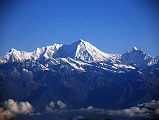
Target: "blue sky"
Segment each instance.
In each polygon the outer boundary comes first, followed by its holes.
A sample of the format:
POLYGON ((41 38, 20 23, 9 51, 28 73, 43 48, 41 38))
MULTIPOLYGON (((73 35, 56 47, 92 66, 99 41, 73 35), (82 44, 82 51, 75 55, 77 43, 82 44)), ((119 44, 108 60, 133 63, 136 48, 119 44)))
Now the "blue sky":
POLYGON ((91 43, 101 50, 108 53, 124 53, 128 50, 133 46, 136 46, 137 48, 141 48, 146 52, 153 56, 159 55, 159 50, 158 46, 159 40, 159 4, 153 0, 1 0, 0 5, 0 55, 3 55, 12 48, 16 48, 17 50, 34 51, 38 47, 50 45, 57 43, 69 44, 78 40, 81 38, 91 43))

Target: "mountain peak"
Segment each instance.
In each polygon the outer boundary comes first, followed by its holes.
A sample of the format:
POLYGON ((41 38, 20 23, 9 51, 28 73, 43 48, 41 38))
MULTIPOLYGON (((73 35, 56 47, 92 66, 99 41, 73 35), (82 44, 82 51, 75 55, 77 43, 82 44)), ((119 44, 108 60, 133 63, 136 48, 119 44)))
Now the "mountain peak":
POLYGON ((129 64, 133 64, 139 67, 142 67, 140 66, 144 67, 148 65, 150 65, 155 62, 152 61, 154 61, 153 57, 152 57, 143 51, 141 50, 143 49, 138 49, 135 47, 132 48, 132 49, 121 56, 124 61, 125 62, 129 64))
POLYGON ((16 51, 18 51, 14 48, 11 48, 9 51, 9 53, 16 51))
POLYGON ((85 40, 81 38, 79 41, 82 42, 87 42, 85 40))
POLYGON ((138 50, 136 46, 133 46, 132 49, 133 51, 137 51, 138 50))
POLYGON ((31 59, 32 55, 32 52, 19 51, 14 48, 11 48, 8 53, 4 56, 4 59, 7 61, 11 60, 12 61, 21 61, 31 59))
POLYGON ((87 45, 85 44, 90 44, 90 43, 82 39, 81 39, 71 44, 74 45, 84 44, 87 45))
POLYGON ((58 57, 62 57, 64 58, 69 57, 75 59, 87 61, 102 61, 106 59, 106 58, 110 58, 113 56, 110 54, 108 54, 101 51, 94 46, 90 43, 82 39, 79 40, 69 45, 63 45, 57 52, 57 53, 53 56, 57 58, 58 57))
POLYGON ((74 58, 76 59, 80 59, 88 61, 102 61, 106 59, 107 58, 112 58, 112 55, 110 54, 105 53, 101 51, 93 45, 90 43, 82 39, 81 38, 78 42, 77 48, 76 51, 74 58))

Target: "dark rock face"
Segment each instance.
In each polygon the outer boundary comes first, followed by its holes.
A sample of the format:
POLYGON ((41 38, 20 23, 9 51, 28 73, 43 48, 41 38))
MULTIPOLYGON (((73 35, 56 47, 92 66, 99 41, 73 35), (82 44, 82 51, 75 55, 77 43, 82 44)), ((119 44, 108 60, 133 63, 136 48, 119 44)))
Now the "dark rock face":
POLYGON ((59 64, 50 66, 49 70, 44 70, 40 68, 41 63, 37 61, 31 61, 27 60, 22 62, 9 62, 4 64, 0 64, 0 97, 2 101, 6 100, 10 98, 14 99, 18 101, 26 100, 30 102, 34 106, 37 111, 41 111, 45 110, 45 106, 52 100, 54 101, 61 100, 65 102, 70 109, 75 108, 80 108, 91 105, 98 108, 119 108, 131 106, 148 101, 159 98, 159 64, 152 65, 142 69, 140 68, 126 70, 123 72, 113 72, 109 70, 104 70, 100 67, 96 67, 96 65, 90 66, 85 67, 85 71, 83 72, 77 70, 73 70, 69 65, 65 65, 59 64))

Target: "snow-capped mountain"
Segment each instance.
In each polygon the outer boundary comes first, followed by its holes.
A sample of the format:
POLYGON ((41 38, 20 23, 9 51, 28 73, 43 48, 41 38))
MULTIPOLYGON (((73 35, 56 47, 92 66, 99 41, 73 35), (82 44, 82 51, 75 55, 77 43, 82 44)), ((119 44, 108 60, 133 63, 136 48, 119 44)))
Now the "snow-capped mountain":
POLYGON ((12 49, 5 55, 3 60, 1 57, 1 61, 6 61, 6 62, 10 60, 12 61, 16 61, 33 60, 49 59, 56 58, 65 58, 69 57, 74 59, 77 60, 90 61, 88 62, 97 61, 102 61, 106 59, 112 59, 116 56, 112 54, 105 53, 101 51, 94 46, 88 42, 85 41, 81 39, 81 40, 78 41, 69 45, 55 44, 51 46, 41 47, 43 48, 38 48, 33 52, 17 51, 19 50, 13 49, 12 49))
POLYGON ((54 45, 50 46, 43 47, 41 48, 37 48, 33 53, 33 59, 36 60, 44 58, 45 59, 52 59, 54 54, 55 53, 56 53, 58 49, 62 46, 64 45, 60 44, 57 44, 55 43, 54 45))
POLYGON ((3 58, 0 58, 2 63, 4 63, 10 61, 18 61, 31 60, 35 60, 46 59, 50 59, 52 58, 54 53, 63 45, 61 44, 53 44, 55 45, 45 46, 47 47, 38 48, 33 52, 19 51, 13 48, 8 52, 7 53, 3 58))
POLYGON ((69 45, 64 45, 56 52, 54 57, 62 57, 67 58, 65 57, 70 57, 74 59, 78 60, 91 61, 89 62, 96 61, 102 61, 108 58, 112 58, 116 56, 111 54, 105 53, 103 52, 98 49, 94 46, 88 42, 85 41, 81 39, 81 40, 78 41, 69 45))
POLYGON ((71 66, 76 69, 83 70, 84 72, 83 66, 91 65, 98 62, 106 64, 110 64, 108 65, 113 67, 110 68, 118 68, 118 69, 122 67, 125 68, 133 68, 134 66, 139 67, 151 66, 152 65, 157 63, 155 58, 150 56, 146 53, 141 50, 134 47, 129 51, 122 55, 105 53, 101 51, 97 48, 88 42, 85 41, 81 39, 69 45, 57 44, 55 44, 48 46, 40 48, 37 48, 35 51, 31 52, 19 51, 15 49, 11 49, 4 57, 0 57, 0 63, 5 63, 9 62, 30 60, 35 61, 39 61, 42 63, 45 61, 51 60, 50 63, 53 64, 64 64, 64 63, 71 66))
POLYGON ((150 66, 151 65, 156 64, 156 62, 154 58, 155 57, 152 57, 146 53, 141 50, 142 49, 136 49, 138 48, 134 47, 132 49, 121 56, 122 60, 122 62, 126 63, 124 64, 129 64, 134 65, 140 67, 144 67, 148 65, 150 66))
POLYGON ((31 59, 33 55, 32 52, 19 51, 13 48, 4 56, 4 60, 9 61, 22 61, 26 60, 31 59))

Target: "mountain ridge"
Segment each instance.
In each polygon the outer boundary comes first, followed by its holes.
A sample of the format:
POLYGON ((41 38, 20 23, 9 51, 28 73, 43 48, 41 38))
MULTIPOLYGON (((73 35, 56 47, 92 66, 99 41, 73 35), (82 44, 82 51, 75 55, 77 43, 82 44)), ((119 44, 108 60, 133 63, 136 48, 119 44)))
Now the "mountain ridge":
POLYGON ((106 61, 104 62, 108 63, 108 61, 115 63, 121 63, 127 65, 133 65, 139 67, 144 67, 148 65, 150 65, 150 66, 157 63, 158 61, 159 60, 155 58, 142 51, 141 49, 136 49, 138 48, 134 47, 125 53, 121 55, 105 53, 101 51, 90 43, 81 39, 69 45, 55 43, 55 44, 40 48, 38 48, 34 51, 33 52, 19 51, 13 48, 8 52, 6 54, 4 57, 0 57, 0 63, 6 63, 12 61, 12 62, 17 61, 33 60, 37 61, 45 61, 51 59, 66 58, 66 59, 70 57, 71 58, 77 61, 94 62, 101 62, 106 61))

